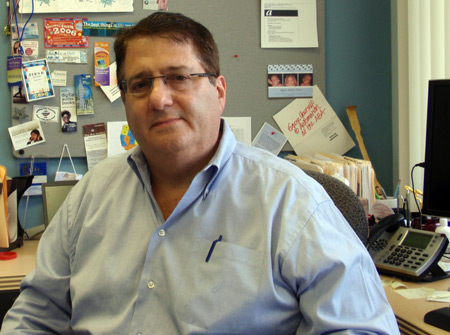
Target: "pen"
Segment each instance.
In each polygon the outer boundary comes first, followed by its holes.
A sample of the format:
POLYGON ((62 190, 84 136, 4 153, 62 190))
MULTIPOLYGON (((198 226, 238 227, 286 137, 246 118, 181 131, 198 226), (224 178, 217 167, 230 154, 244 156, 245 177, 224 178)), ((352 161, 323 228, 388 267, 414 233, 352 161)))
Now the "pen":
POLYGON ((218 242, 222 241, 222 235, 219 235, 218 239, 217 239, 213 241, 208 253, 207 258, 206 256, 205 262, 208 262, 212 254, 217 243, 218 242))

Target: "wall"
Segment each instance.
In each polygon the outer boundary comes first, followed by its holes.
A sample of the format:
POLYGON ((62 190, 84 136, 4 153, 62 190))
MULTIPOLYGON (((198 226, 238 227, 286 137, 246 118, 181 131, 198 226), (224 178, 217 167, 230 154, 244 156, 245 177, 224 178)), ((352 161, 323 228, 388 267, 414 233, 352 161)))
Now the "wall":
MULTIPOLYGON (((374 167, 379 181, 388 195, 392 195, 395 186, 393 182, 392 89, 390 5, 390 0, 375 1, 369 0, 343 0, 337 1, 327 0, 325 9, 326 13, 326 85, 327 99, 338 115, 352 136, 356 140, 346 113, 346 107, 350 105, 356 105, 365 145, 374 167)), ((359 148, 355 147, 346 154, 352 157, 362 158, 359 148)))
MULTIPOLYGON (((391 88, 390 1, 386 0, 375 1, 371 0, 326 0, 326 16, 325 20, 326 32, 326 86, 327 98, 354 139, 346 113, 346 106, 356 104, 366 146, 376 171, 378 179, 388 194, 392 194, 393 185, 392 166, 392 132, 391 107, 392 103, 391 88)), ((19 165, 22 161, 13 157, 10 140, 7 129, 11 125, 10 92, 6 82, 6 68, 5 61, 0 69, 0 99, 2 108, 0 112, 0 164, 6 166, 9 176, 19 175, 19 165)), ((30 197, 27 214, 26 223, 23 217, 26 201, 21 201, 21 222, 26 224, 26 229, 43 223, 42 202, 40 197, 30 197)), ((0 55, 3 60, 9 55, 9 37, 2 34, 0 38, 0 55)), ((38 158, 48 162, 48 170, 49 180, 53 180, 59 159, 38 158)), ((75 162, 77 173, 85 173, 87 169, 84 158, 76 158, 75 162)), ((359 148, 354 148, 347 154, 353 157, 362 158, 359 148)), ((0 27, 4 27, 6 23, 4 14, 0 18, 0 27)), ((63 169, 70 170, 70 165, 65 161, 63 169)))

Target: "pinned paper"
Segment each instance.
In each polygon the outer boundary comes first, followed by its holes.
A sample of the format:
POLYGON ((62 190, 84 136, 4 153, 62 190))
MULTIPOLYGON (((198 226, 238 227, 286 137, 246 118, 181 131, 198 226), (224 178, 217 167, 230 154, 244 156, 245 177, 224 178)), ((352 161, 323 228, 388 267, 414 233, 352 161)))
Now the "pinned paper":
POLYGON ((251 117, 223 117, 223 118, 228 124, 230 128, 234 134, 237 140, 249 145, 251 145, 251 117))
POLYGON ((318 86, 313 86, 313 98, 309 99, 297 99, 288 105, 273 117, 284 134, 292 146, 297 155, 313 155, 316 153, 332 153, 340 155, 344 154, 356 145, 355 144, 339 118, 323 95, 318 86))
POLYGON ((110 71, 109 42, 94 42, 94 59, 95 77, 94 75, 95 81, 95 86, 110 85, 110 71))
POLYGON ((286 143, 287 139, 283 134, 267 123, 264 124, 256 136, 252 143, 252 146, 264 149, 274 154, 274 155, 278 155, 285 143, 286 143))

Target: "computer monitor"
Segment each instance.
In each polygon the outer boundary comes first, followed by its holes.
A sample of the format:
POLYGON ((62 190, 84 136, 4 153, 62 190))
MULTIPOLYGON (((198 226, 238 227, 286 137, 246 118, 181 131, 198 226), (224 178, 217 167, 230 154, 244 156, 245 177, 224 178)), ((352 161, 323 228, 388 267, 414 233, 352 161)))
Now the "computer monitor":
POLYGON ((46 228, 64 201, 67 195, 72 188, 78 181, 76 179, 71 181, 63 181, 44 183, 42 185, 43 206, 44 210, 44 222, 46 228))
POLYGON ((450 218, 450 80, 429 80, 428 103, 425 156, 424 187, 422 214, 426 215, 450 218))

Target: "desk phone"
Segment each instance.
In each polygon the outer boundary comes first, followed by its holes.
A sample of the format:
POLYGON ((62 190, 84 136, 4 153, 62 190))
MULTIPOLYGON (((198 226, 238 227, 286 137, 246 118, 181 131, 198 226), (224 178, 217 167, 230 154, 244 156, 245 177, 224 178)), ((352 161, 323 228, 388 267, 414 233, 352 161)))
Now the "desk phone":
POLYGON ((403 227, 398 225, 385 224, 384 229, 379 232, 377 237, 372 242, 369 248, 369 252, 374 261, 379 272, 400 277, 411 280, 421 280, 430 273, 444 277, 448 277, 437 264, 440 259, 446 250, 449 241, 444 234, 403 227))

